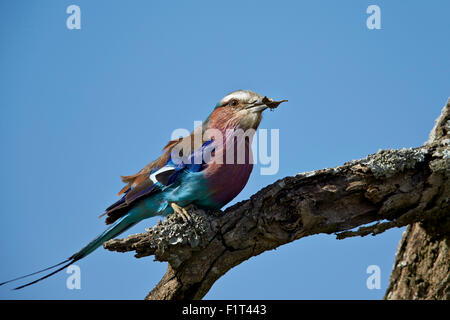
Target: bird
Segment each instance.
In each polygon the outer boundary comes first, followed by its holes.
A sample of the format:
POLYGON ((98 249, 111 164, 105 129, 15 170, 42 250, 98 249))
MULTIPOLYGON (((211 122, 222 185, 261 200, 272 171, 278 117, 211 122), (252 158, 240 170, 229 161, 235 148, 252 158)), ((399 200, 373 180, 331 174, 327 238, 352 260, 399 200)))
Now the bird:
POLYGON ((262 112, 267 109, 274 109, 287 100, 277 101, 249 90, 237 90, 228 94, 219 101, 206 119, 188 136, 169 141, 158 158, 148 164, 136 174, 120 177, 126 185, 119 192, 120 199, 108 207, 101 216, 106 216, 107 229, 70 257, 59 263, 38 271, 0 283, 2 285, 57 268, 57 269, 35 280, 14 288, 14 290, 22 289, 46 279, 87 256, 107 241, 116 237, 142 220, 152 217, 174 214, 180 217, 185 224, 192 220, 188 210, 192 206, 208 210, 218 210, 235 198, 247 184, 253 168, 251 141, 262 119, 262 112))

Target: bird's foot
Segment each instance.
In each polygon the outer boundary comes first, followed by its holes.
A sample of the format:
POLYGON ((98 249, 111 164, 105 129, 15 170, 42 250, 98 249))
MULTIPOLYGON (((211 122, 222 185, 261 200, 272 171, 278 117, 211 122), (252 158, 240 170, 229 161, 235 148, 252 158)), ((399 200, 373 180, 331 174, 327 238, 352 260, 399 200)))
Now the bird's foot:
POLYGON ((192 217, 191 216, 186 209, 186 208, 189 209, 193 207, 192 205, 189 205, 184 208, 180 206, 175 203, 171 203, 171 207, 173 208, 175 214, 181 217, 184 222, 190 222, 192 221, 192 217))

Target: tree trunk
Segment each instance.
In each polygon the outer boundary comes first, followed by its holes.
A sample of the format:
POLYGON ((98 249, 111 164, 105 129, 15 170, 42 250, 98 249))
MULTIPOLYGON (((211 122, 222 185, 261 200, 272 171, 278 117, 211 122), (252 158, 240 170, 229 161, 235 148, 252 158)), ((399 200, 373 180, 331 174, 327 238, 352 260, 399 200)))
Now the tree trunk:
MULTIPOLYGON (((450 300, 450 275, 449 234, 444 235, 438 234, 435 230, 424 228, 420 223, 416 223, 408 226, 399 244, 399 249, 397 253, 393 271, 391 275, 390 283, 386 293, 385 299, 429 299, 450 300)), ((447 229, 449 223, 447 218, 447 229)), ((436 229, 441 229, 439 225, 436 229)))
MULTIPOLYGON (((403 235, 398 248, 389 286, 384 299, 429 299, 450 300, 450 255, 449 251, 450 241, 450 215, 444 211, 439 219, 420 222, 409 225, 403 235)), ((427 144, 441 144, 441 151, 447 154, 446 158, 448 162, 450 141, 449 139, 450 123, 448 109, 444 109, 431 133, 427 144)), ((446 171, 448 176, 449 165, 447 161, 446 171)), ((448 189, 448 182, 441 186, 448 189)), ((447 190, 447 209, 449 203, 447 190)))
POLYGON ((265 251, 310 235, 321 233, 336 234, 338 239, 381 233, 390 228, 411 225, 402 239, 391 281, 386 297, 391 299, 406 298, 432 298, 445 299, 449 297, 449 272, 448 242, 450 209, 449 204, 450 189, 449 185, 450 99, 433 129, 428 142, 423 147, 397 150, 384 150, 363 159, 350 161, 342 166, 304 173, 282 179, 264 188, 250 198, 223 211, 207 212, 200 209, 189 210, 192 217, 191 223, 180 221, 178 217, 171 215, 142 234, 132 235, 124 239, 113 239, 104 244, 105 249, 121 252, 135 250, 137 258, 154 255, 156 260, 168 262, 168 270, 156 287, 149 293, 146 299, 201 299, 218 279, 228 271, 244 261, 265 251))

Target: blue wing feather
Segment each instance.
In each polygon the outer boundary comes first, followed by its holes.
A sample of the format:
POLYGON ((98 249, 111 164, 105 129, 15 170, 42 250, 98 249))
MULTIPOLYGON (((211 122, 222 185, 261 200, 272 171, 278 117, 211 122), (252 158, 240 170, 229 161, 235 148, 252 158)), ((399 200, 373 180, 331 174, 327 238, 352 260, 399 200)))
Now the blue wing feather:
POLYGON ((186 170, 193 172, 198 172, 204 169, 205 165, 203 154, 207 148, 211 148, 212 139, 203 143, 202 147, 193 151, 185 160, 173 162, 171 155, 164 166, 160 168, 156 168, 151 171, 149 177, 139 184, 126 190, 124 196, 106 209, 106 212, 102 216, 106 214, 107 216, 105 221, 107 224, 111 224, 126 214, 134 205, 137 201, 147 197, 161 190, 165 186, 169 186, 176 182, 182 172, 186 170), (158 172, 169 172, 170 175, 164 177, 164 181, 158 181, 158 172), (201 163, 196 163, 195 159, 202 159, 201 163), (156 178, 156 180, 151 180, 152 176, 156 178), (168 167, 170 167, 171 171, 167 171, 168 167))

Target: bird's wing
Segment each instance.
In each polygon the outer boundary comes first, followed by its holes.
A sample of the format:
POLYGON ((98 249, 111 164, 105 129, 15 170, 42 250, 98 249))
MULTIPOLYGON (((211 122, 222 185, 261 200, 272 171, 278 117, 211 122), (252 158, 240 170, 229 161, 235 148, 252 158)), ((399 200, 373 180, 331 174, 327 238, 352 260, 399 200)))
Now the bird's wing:
POLYGON ((104 213, 100 216, 107 215, 105 220, 106 224, 110 224, 126 214, 137 201, 150 195, 164 187, 170 185, 176 181, 180 173, 184 170, 189 170, 195 172, 201 171, 204 166, 204 161, 200 164, 195 164, 194 159, 199 152, 202 153, 213 140, 210 140, 203 143, 202 147, 192 152, 188 157, 187 161, 176 164, 171 160, 171 152, 174 147, 180 143, 189 142, 188 137, 170 141, 163 149, 164 153, 156 160, 147 165, 135 175, 125 176, 121 177, 123 182, 128 184, 119 192, 119 196, 123 194, 122 198, 107 208, 104 213))

